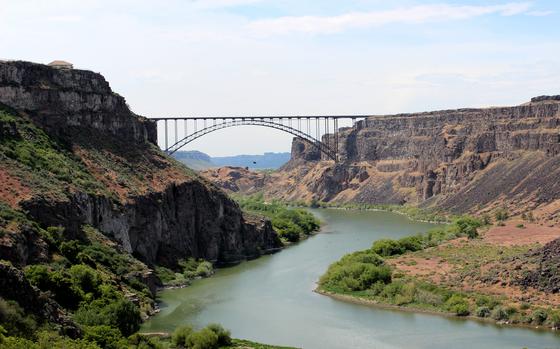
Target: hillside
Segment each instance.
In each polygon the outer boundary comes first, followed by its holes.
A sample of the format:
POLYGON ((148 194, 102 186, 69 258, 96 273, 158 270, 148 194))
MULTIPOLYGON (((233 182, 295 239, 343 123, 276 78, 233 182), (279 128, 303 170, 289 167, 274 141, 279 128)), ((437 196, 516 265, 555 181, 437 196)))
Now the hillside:
MULTIPOLYGON (((71 337, 108 335, 127 336, 136 331, 142 319, 154 311, 155 290, 162 282, 152 270, 180 269, 186 264, 197 266, 203 260, 221 264, 229 264, 278 250, 282 245, 268 220, 243 213, 238 204, 221 191, 157 149, 155 123, 131 112, 122 97, 112 91, 104 78, 97 73, 79 70, 58 70, 43 65, 25 62, 0 62, 0 344, 5 333, 41 341, 37 332, 45 324, 71 337)), ((66 339, 52 339, 52 346, 66 348, 71 344, 53 344, 66 339)))
MULTIPOLYGON (((512 216, 531 211, 536 219, 551 224, 560 224, 560 183, 557 179, 560 174, 560 102, 557 97, 543 96, 521 106, 450 110, 398 115, 373 116, 359 122, 353 127, 340 130, 339 152, 342 160, 337 164, 322 158, 314 149, 297 139, 293 140, 291 160, 277 172, 266 176, 255 175, 256 181, 252 184, 245 183, 239 188, 250 188, 250 193, 263 191, 266 196, 294 201, 322 201, 334 203, 355 202, 373 204, 406 204, 458 213, 483 213, 506 209, 512 216)), ((239 180, 225 172, 207 171, 206 177, 233 188, 239 180)))
POLYGON ((172 155, 173 157, 180 162, 184 164, 188 167, 196 171, 204 170, 216 167, 212 160, 210 156, 202 152, 194 150, 195 151, 178 151, 172 155))

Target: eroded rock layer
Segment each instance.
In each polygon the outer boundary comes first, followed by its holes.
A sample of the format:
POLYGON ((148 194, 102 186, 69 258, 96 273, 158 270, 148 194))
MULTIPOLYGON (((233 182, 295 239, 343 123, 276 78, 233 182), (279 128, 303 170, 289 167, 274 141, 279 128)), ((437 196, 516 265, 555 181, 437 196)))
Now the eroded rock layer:
MULTIPOLYGON (((53 226, 64 227, 66 235, 78 237, 84 225, 90 225, 120 242, 123 248, 149 265, 158 264, 173 266, 181 259, 190 257, 203 258, 220 263, 230 263, 279 249, 281 244, 269 222, 258 218, 244 216, 238 205, 218 189, 161 152, 156 145, 156 129, 154 123, 131 112, 122 97, 114 93, 101 75, 89 71, 75 70, 58 70, 42 65, 24 62, 0 62, 0 105, 3 114, 0 124, 2 147, 0 154, 0 203, 22 212, 45 228, 53 226)), ((41 238, 30 229, 5 226, 0 241, 0 259, 8 259, 19 266, 38 259, 45 254, 41 238)))
MULTIPOLYGON (((507 207, 513 214, 531 210, 545 220, 557 223, 560 215, 560 102, 557 96, 541 96, 522 106, 478 109, 465 109, 369 117, 356 123, 354 127, 341 129, 339 144, 340 164, 328 161, 298 139, 294 139, 292 147, 292 160, 277 173, 269 176, 262 184, 244 185, 250 192, 263 191, 269 196, 290 200, 309 200, 382 204, 400 204, 407 203, 459 212, 469 212, 491 210, 497 207, 507 207)), ((235 179, 226 177, 223 169, 220 180, 235 188, 235 179)), ((217 171, 209 171, 207 178, 215 177, 217 171)))

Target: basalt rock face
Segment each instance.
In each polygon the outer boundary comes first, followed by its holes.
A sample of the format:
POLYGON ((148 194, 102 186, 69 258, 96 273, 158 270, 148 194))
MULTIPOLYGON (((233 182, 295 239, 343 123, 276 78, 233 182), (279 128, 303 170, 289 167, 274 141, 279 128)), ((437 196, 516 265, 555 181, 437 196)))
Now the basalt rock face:
MULTIPOLYGON (((17 129, 18 122, 31 121, 51 137, 50 142, 60 149, 61 154, 68 154, 64 164, 73 164, 68 172, 80 174, 79 181, 73 176, 55 175, 22 163, 16 154, 0 154, 0 185, 16 188, 0 188, 0 202, 21 211, 44 228, 54 226, 64 227, 67 238, 80 238, 84 225, 90 225, 119 242, 122 248, 149 265, 160 264, 174 267, 179 260, 191 257, 202 258, 219 263, 231 263, 280 249, 281 243, 268 221, 244 215, 238 205, 221 191, 164 154, 156 148, 156 131, 154 123, 131 112, 122 97, 112 92, 102 75, 83 70, 58 70, 42 65, 23 62, 0 62, 0 106, 8 107, 16 116, 16 122, 0 122, 0 135, 14 144, 22 140, 17 129)), ((19 233, 22 237, 10 239, 10 246, 0 246, 0 259, 7 259, 20 266, 43 255, 44 245, 36 235, 9 230, 9 237, 19 233)), ((32 130, 31 135, 40 133, 32 130)))
POLYGON ((516 107, 477 109, 466 109, 372 117, 358 122, 354 128, 342 130, 340 140, 340 150, 342 164, 330 166, 331 175, 319 180, 319 199, 347 199, 375 203, 398 203, 409 202, 464 212, 486 206, 497 205, 499 200, 519 206, 522 202, 533 208, 542 204, 550 203, 560 198, 560 182, 554 179, 560 174, 560 102, 556 96, 550 97, 537 97, 530 103, 516 107), (360 163, 369 174, 369 179, 363 181, 364 175, 357 181, 355 168, 360 163), (337 195, 324 195, 322 186, 332 188, 337 195), (352 182, 364 183, 352 188, 352 182), (335 177, 336 184, 328 183, 335 177), (350 189, 355 193, 344 193, 350 189))
POLYGON ((65 137, 71 137, 74 130, 84 128, 93 129, 127 139, 135 141, 148 141, 156 143, 157 132, 155 123, 147 119, 136 116, 129 110, 123 97, 113 93, 108 83, 102 75, 90 71, 78 70, 54 69, 44 65, 27 62, 0 62, 0 102, 28 115, 55 135, 65 137))
POLYGON ((541 96, 524 105, 481 109, 465 109, 369 117, 356 123, 354 127, 340 130, 339 153, 341 161, 337 164, 318 155, 315 149, 295 138, 292 147, 292 158, 279 173, 273 174, 263 188, 266 195, 290 200, 311 200, 381 204, 400 204, 407 203, 459 212, 469 212, 490 210, 496 207, 507 207, 513 213, 520 213, 524 210, 538 210, 545 220, 559 221, 560 215, 560 157, 560 101, 558 96, 541 96))

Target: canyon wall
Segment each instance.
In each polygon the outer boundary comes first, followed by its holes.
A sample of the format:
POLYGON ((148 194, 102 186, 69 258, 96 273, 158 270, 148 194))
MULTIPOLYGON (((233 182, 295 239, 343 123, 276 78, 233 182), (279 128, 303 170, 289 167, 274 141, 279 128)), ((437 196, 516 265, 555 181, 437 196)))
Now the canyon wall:
MULTIPOLYGON (((339 150, 341 161, 337 164, 329 161, 299 139, 294 139, 292 146, 292 159, 277 173, 273 175, 262 185, 248 186, 252 192, 263 191, 269 196, 288 200, 350 202, 377 204, 411 204, 458 212, 485 212, 500 207, 508 208, 513 214, 535 209, 547 221, 558 222, 560 214, 560 152, 560 102, 558 96, 541 96, 521 106, 477 109, 465 109, 369 117, 356 123, 355 127, 340 129, 339 150)), ((233 179, 223 175, 220 180, 232 186, 233 179)))
MULTIPOLYGON (((156 146, 157 136, 155 123, 131 112, 122 97, 111 91, 108 82, 99 74, 81 70, 61 70, 26 62, 0 62, 0 107, 3 117, 0 121, 0 133, 2 144, 0 155, 0 203, 22 212, 43 227, 64 226, 66 235, 79 238, 84 225, 91 225, 120 243, 124 249, 149 265, 158 264, 173 266, 180 260, 190 257, 203 258, 219 263, 230 263, 278 250, 281 244, 269 221, 243 214, 239 206, 216 187, 161 152, 156 146), (49 156, 61 166, 50 168, 49 156)), ((3 227, 3 236, 0 240, 0 259, 8 259, 18 266, 37 260, 36 251, 42 244, 40 237, 32 233, 23 234, 21 229, 3 227)))

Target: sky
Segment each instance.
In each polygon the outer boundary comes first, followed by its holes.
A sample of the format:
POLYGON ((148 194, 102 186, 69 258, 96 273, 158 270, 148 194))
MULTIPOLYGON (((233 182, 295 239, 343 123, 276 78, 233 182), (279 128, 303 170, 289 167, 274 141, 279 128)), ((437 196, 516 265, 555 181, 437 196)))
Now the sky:
MULTIPOLYGON (((110 83, 114 91, 125 97, 133 112, 148 117, 263 115, 297 115, 384 114, 468 107, 521 104, 538 95, 560 93, 560 0, 515 1, 421 0, 313 0, 124 0, 120 1, 90 0, 0 0, 0 58, 47 63, 56 59, 71 61, 77 68, 101 72, 110 83)), ((201 150, 213 156, 262 153, 266 151, 290 151, 292 135, 273 129, 244 126, 214 132, 190 144, 185 150, 201 150)))

